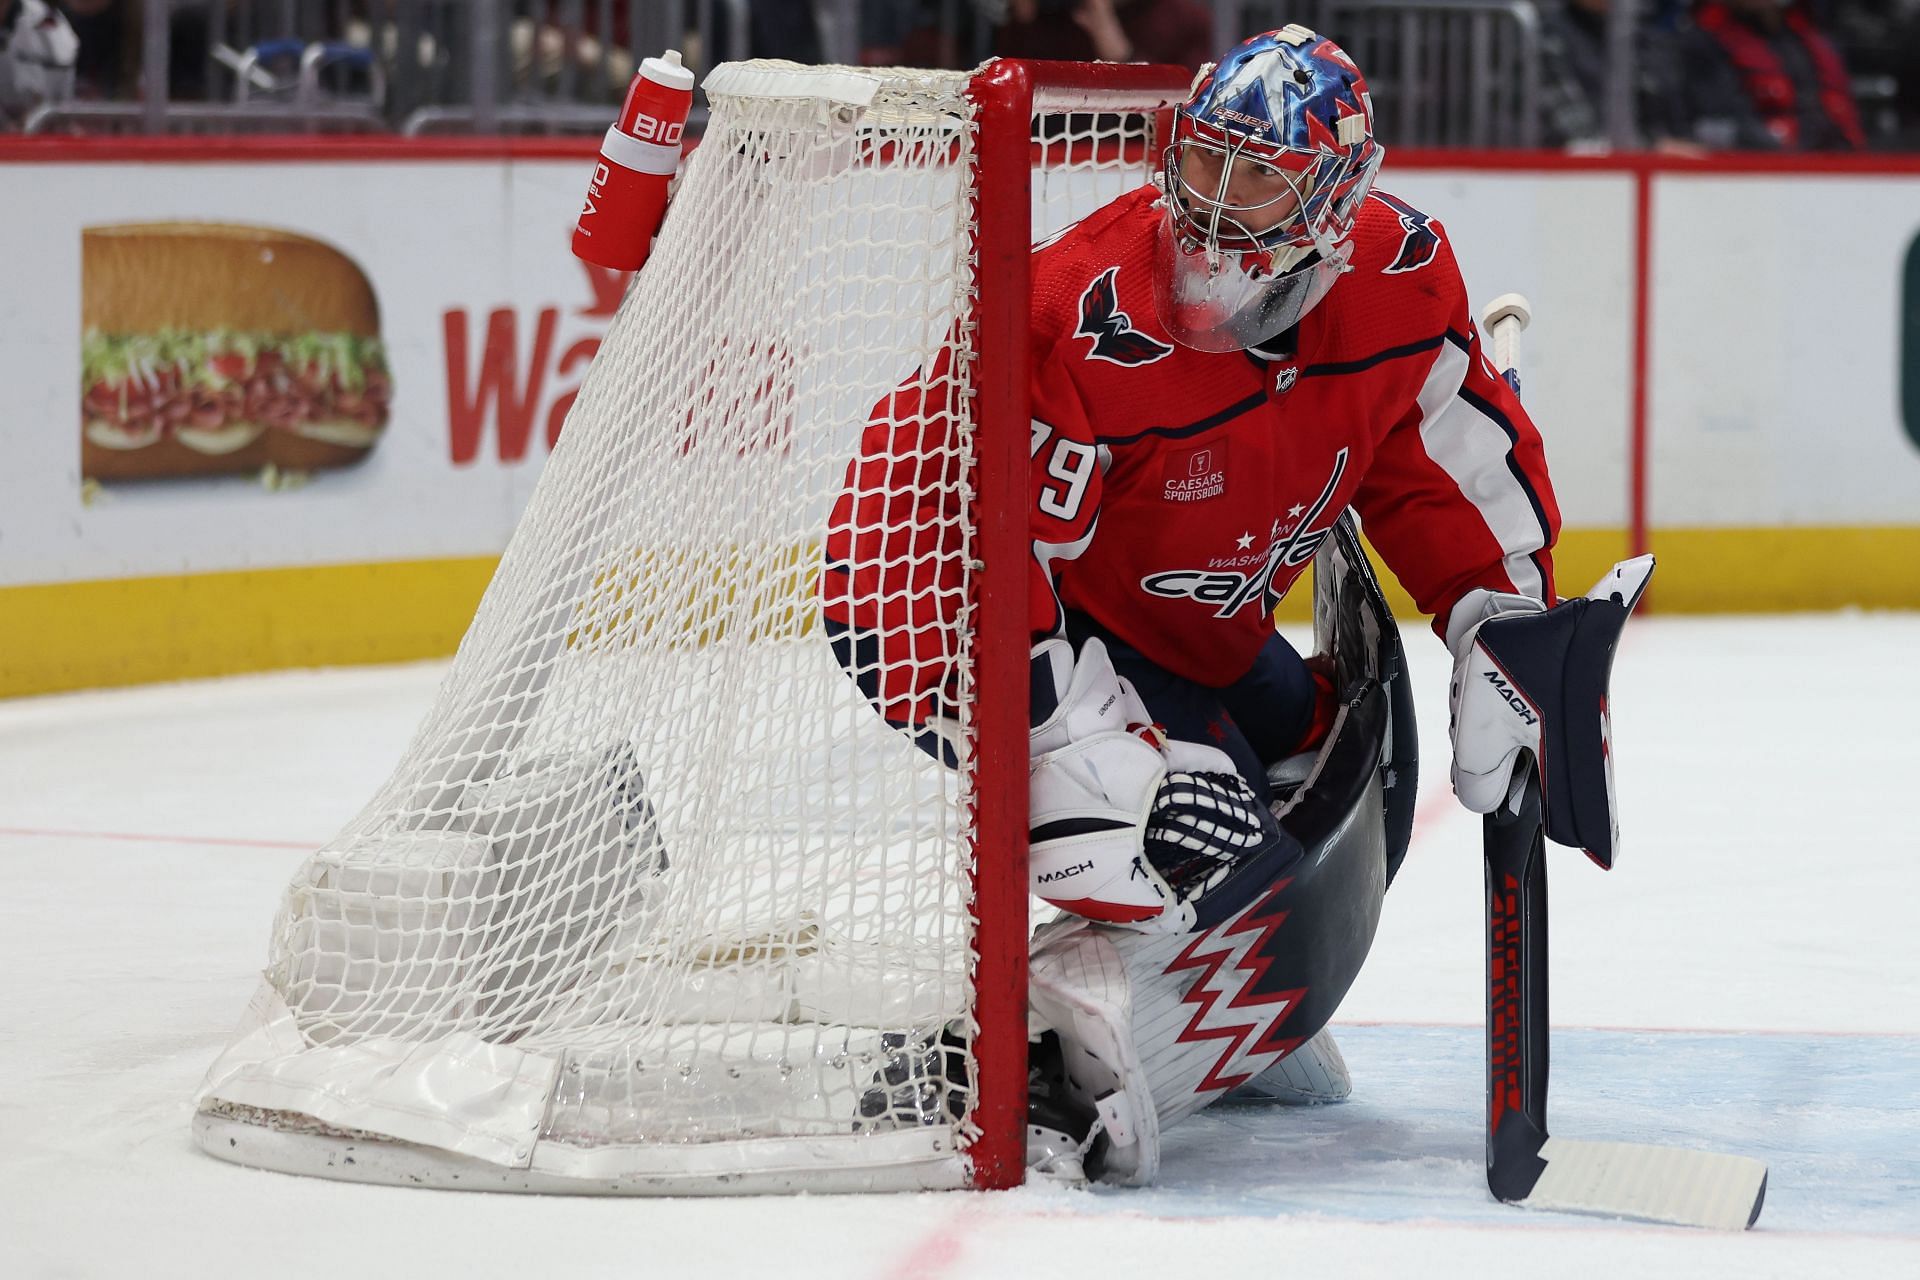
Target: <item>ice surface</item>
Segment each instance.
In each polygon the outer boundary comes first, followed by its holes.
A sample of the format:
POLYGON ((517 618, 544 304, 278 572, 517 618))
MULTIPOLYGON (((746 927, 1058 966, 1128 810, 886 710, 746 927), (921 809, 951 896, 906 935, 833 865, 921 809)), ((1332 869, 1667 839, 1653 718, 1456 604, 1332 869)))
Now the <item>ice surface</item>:
POLYGON ((0 703, 0 1276, 521 1276, 1154 1277, 1322 1274, 1608 1276, 1920 1277, 1920 868, 1913 800, 1920 759, 1920 615, 1830 615, 1779 619, 1635 621, 1615 670, 1615 718, 1625 847, 1611 875, 1566 850, 1553 857, 1554 1045, 1551 1127, 1566 1137, 1668 1142, 1757 1154, 1773 1165, 1762 1229, 1739 1238, 1518 1211, 1490 1201, 1481 1176, 1480 879, 1477 820, 1455 808, 1445 790, 1444 652, 1427 634, 1409 634, 1428 756, 1416 842, 1388 903, 1375 952, 1335 1025, 1356 1082, 1351 1102, 1321 1109, 1219 1107, 1168 1133, 1162 1184, 1152 1190, 657 1202, 510 1198, 349 1186, 248 1171, 205 1158, 188 1141, 191 1093, 250 996, 279 892, 306 851, 331 836, 384 779, 433 693, 438 665, 258 677, 0 703))

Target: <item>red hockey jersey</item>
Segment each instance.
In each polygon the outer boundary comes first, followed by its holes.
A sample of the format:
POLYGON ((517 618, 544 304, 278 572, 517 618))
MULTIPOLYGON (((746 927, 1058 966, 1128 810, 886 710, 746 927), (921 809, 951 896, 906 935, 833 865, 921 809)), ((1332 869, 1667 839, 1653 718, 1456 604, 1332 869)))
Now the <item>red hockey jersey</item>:
MULTIPOLYGON (((1370 540, 1423 610, 1441 617, 1476 586, 1552 599, 1551 551, 1560 524, 1537 431, 1483 354, 1463 283, 1441 224, 1396 198, 1376 190, 1357 216, 1352 268, 1299 324, 1285 355, 1202 352, 1174 344, 1157 317, 1151 282, 1157 190, 1146 186, 1097 211, 1033 256, 1030 626, 1037 639, 1057 630, 1064 609, 1081 611, 1163 668, 1207 686, 1226 686, 1247 671, 1272 629, 1271 614, 1347 505, 1357 508, 1370 540)), ((829 626, 860 649, 861 682, 891 722, 917 725, 940 713, 952 649, 950 627, 964 596, 951 547, 956 480, 924 445, 949 438, 945 369, 936 365, 878 405, 829 526, 821 595, 829 626)))

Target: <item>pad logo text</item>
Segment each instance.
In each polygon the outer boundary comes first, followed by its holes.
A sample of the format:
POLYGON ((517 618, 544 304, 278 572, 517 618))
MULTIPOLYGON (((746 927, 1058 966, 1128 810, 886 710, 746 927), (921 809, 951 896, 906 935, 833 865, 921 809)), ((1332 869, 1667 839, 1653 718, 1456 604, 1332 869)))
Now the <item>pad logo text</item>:
POLYGON ((1508 681, 1495 671, 1483 672, 1484 678, 1521 718, 1525 724, 1531 726, 1538 723, 1538 717, 1529 704, 1508 681))

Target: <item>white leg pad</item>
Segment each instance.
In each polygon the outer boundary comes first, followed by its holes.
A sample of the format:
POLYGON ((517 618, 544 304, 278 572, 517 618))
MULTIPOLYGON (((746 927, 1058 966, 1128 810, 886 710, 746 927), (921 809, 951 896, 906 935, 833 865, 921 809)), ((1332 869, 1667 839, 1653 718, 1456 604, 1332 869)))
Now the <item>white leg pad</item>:
POLYGON ((1131 984, 1121 945, 1146 935, 1100 927, 1081 919, 1067 918, 1039 930, 1030 952, 1029 1002, 1034 1020, 1059 1035, 1066 1072, 1076 1092, 1096 1107, 1106 1136, 1102 1179, 1128 1185, 1147 1185, 1156 1176, 1159 1156, 1159 1126, 1147 1078, 1133 1042, 1131 984))
POLYGON ((1282 1079, 1295 1092, 1305 1089, 1343 1098, 1348 1087, 1346 1068, 1329 1034, 1311 1039, 1287 1058, 1279 1058, 1290 1002, 1286 993, 1258 993, 1251 984, 1259 968, 1250 954, 1266 930, 1247 918, 1263 906, 1260 902, 1211 930, 1197 934, 1148 934, 1065 916, 1037 930, 1030 953, 1030 1005, 1034 1021, 1059 1035, 1070 1083, 1101 1114, 1108 1139, 1098 1174, 1105 1181, 1144 1186, 1157 1172, 1160 1131, 1225 1096, 1230 1089, 1284 1067, 1290 1057, 1306 1054, 1282 1079))

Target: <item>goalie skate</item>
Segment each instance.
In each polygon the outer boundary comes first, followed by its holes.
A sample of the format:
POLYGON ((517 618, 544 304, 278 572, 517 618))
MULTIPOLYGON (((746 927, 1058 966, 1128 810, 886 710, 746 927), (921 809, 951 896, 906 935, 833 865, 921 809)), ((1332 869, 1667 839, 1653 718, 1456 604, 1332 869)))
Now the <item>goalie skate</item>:
POLYGON ((1329 1028, 1323 1028, 1297 1049, 1228 1093, 1225 1101, 1232 1103, 1266 1103, 1284 1105, 1316 1105, 1344 1101, 1352 1092, 1352 1083, 1348 1068, 1329 1028))

